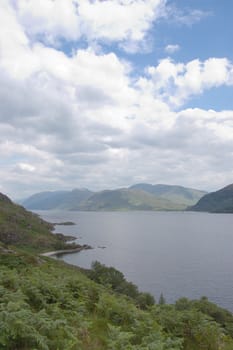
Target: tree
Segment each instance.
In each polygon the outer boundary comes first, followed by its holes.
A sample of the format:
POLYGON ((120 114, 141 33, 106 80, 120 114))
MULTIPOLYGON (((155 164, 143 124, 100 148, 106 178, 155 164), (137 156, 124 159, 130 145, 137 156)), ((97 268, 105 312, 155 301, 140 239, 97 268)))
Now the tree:
POLYGON ((159 305, 163 305, 166 304, 166 301, 163 295, 163 293, 161 293, 159 299, 159 305))

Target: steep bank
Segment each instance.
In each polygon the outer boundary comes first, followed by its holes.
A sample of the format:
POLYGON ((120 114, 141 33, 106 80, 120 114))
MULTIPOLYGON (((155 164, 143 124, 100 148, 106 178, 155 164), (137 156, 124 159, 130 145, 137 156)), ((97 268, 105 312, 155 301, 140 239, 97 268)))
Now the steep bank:
POLYGON ((0 241, 5 244, 14 246, 27 251, 36 252, 42 252, 54 250, 81 248, 83 246, 72 243, 67 243, 70 237, 67 237, 61 234, 53 234, 54 225, 45 221, 35 214, 26 210, 21 206, 15 204, 6 196, 0 193, 0 241))

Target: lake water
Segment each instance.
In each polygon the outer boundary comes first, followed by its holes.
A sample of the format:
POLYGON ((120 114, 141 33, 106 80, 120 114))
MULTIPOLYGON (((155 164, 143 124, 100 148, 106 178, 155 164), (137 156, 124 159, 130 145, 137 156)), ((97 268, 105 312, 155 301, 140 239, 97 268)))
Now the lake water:
POLYGON ((127 279, 137 285, 141 291, 148 291, 158 300, 161 291, 168 302, 173 302, 183 296, 194 299, 198 298, 204 295, 219 305, 233 311, 233 214, 215 214, 184 212, 72 212, 39 211, 39 215, 48 221, 55 222, 74 221, 76 226, 57 226, 56 231, 75 236, 79 239, 79 244, 90 244, 94 249, 73 254, 63 255, 62 259, 69 263, 83 267, 89 268, 92 261, 97 260, 109 266, 113 266, 123 272, 127 279))

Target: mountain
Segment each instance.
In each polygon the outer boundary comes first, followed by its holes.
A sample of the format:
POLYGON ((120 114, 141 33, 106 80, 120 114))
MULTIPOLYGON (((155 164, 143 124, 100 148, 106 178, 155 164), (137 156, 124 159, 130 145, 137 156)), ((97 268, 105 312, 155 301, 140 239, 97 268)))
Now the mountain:
POLYGON ((46 191, 48 192, 43 192, 37 193, 19 202, 26 208, 31 210, 42 209, 47 210, 52 209, 58 206, 64 201, 67 196, 69 192, 67 191, 56 191, 52 192, 50 191, 46 191))
POLYGON ((106 190, 98 192, 92 192, 87 189, 76 189, 72 191, 65 191, 43 192, 34 195, 21 202, 24 207, 31 210, 44 210, 55 209, 78 210, 97 210, 95 211, 104 210, 184 210, 188 206, 195 204, 206 192, 180 186, 164 185, 137 184, 128 188, 111 190, 106 190))
POLYGON ((79 204, 83 201, 90 197, 93 192, 86 189, 75 189, 71 191, 53 191, 41 192, 33 195, 26 199, 21 201, 21 204, 26 208, 32 210, 42 210, 59 209, 63 209, 78 208, 79 204))
POLYGON ((189 210, 196 211, 216 212, 217 213, 233 213, 233 184, 231 184, 227 186, 215 192, 214 192, 207 194, 198 201, 196 205, 190 207, 189 210))
POLYGON ((83 202, 84 202, 90 198, 93 194, 95 192, 89 191, 90 190, 83 188, 85 189, 75 189, 70 192, 69 193, 62 204, 59 207, 59 209, 75 210, 79 210, 79 209, 83 202))
POLYGON ((187 188, 182 186, 172 185, 159 184, 153 185, 145 183, 140 183, 134 185, 129 188, 134 189, 139 189, 152 194, 171 201, 180 205, 184 207, 187 206, 195 204, 200 198, 204 196, 207 192, 198 190, 197 189, 187 188))
POLYGON ((115 190, 107 190, 99 192, 94 194, 81 205, 80 210, 93 210, 97 211, 106 210, 176 210, 183 209, 183 207, 166 199, 155 196, 154 195, 144 191, 136 189, 119 189, 115 190))

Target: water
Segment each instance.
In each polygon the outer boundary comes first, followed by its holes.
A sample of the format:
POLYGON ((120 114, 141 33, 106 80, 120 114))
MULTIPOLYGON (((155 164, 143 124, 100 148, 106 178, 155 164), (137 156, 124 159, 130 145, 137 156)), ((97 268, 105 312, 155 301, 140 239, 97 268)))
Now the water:
POLYGON ((69 263, 83 267, 89 268, 92 261, 97 260, 109 266, 113 266, 123 272, 127 279, 137 285, 141 291, 148 291, 158 300, 161 291, 168 302, 173 302, 183 296, 194 299, 205 295, 212 301, 223 307, 233 311, 233 214, 215 214, 184 212, 68 212, 40 211, 39 214, 45 219, 51 222, 58 222, 71 221, 75 222, 76 226, 57 226, 56 232, 60 232, 78 237, 80 244, 89 244, 95 249, 73 254, 63 255, 62 259, 69 263))

